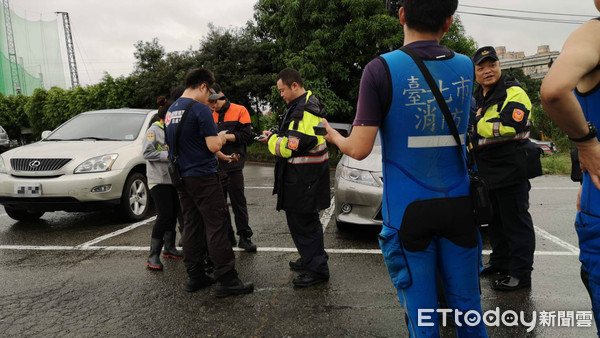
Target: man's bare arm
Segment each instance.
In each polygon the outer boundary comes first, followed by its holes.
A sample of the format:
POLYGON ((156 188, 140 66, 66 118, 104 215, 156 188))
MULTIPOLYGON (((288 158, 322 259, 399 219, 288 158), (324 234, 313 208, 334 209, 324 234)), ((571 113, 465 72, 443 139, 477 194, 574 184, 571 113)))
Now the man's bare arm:
POLYGON ((355 159, 360 160, 364 159, 370 154, 374 144, 377 133, 379 128, 375 126, 354 126, 349 137, 344 137, 340 134, 327 123, 326 119, 323 119, 323 123, 328 133, 323 137, 329 142, 337 145, 341 152, 355 159))
POLYGON ((216 136, 213 136, 205 137, 206 144, 209 150, 213 153, 215 153, 221 149, 224 143, 225 145, 226 141, 226 138, 224 134, 220 134, 216 136))
MULTIPOLYGON (((555 123, 572 138, 579 138, 585 136, 589 131, 582 109, 573 92, 577 85, 600 64, 600 34, 597 33, 600 28, 600 21, 594 20, 583 25, 569 36, 559 57, 553 65, 541 86, 542 103, 546 112, 555 123)), ((597 188, 600 189, 600 142, 595 138, 584 142, 576 142, 575 144, 579 151, 579 158, 582 170, 589 172, 592 180, 597 188)))
POLYGON ((552 66, 541 87, 542 103, 547 113, 556 124, 571 137, 578 138, 587 134, 588 128, 580 106, 573 92, 577 85, 583 77, 590 73, 600 62, 600 34, 597 33, 600 28, 600 21, 594 20, 585 24, 569 36, 558 59, 552 66))

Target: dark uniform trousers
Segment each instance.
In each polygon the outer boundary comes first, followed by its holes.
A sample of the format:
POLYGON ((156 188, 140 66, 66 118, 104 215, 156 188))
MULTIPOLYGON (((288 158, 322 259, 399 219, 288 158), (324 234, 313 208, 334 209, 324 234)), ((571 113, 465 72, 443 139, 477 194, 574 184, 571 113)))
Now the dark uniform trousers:
POLYGON ((179 195, 184 221, 183 244, 184 262, 188 271, 202 264, 208 252, 214 265, 214 277, 218 279, 235 268, 235 257, 228 236, 225 222, 227 209, 223 194, 223 189, 217 174, 211 174, 206 176, 196 177, 183 177, 184 187, 179 191, 179 195))
POLYGON ((311 273, 318 276, 329 278, 328 256, 324 249, 323 229, 320 221, 318 212, 310 213, 302 213, 286 211, 287 222, 291 236, 305 266, 307 272, 311 273))
MULTIPOLYGON (((244 192, 244 179, 242 170, 235 170, 237 171, 227 172, 231 183, 224 189, 225 200, 229 196, 234 215, 235 223, 237 230, 237 235, 243 237, 249 238, 252 237, 253 233, 249 225, 249 220, 247 208, 247 204, 244 192)), ((227 212, 227 224, 230 237, 233 236, 233 228, 229 212, 227 212)))
POLYGON ((532 219, 529 213, 529 196, 530 184, 527 179, 518 184, 504 188, 490 190, 490 196, 494 210, 494 216, 488 231, 492 252, 490 256, 490 264, 496 268, 508 271, 510 275, 523 280, 529 280, 531 276, 535 246, 535 234, 532 219))

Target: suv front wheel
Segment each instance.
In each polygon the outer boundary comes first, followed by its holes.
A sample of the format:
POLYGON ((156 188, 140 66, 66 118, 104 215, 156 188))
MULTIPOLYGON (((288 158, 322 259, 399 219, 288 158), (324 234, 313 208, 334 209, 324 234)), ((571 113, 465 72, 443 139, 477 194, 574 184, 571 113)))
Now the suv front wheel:
POLYGON ((8 206, 4 206, 7 215, 11 218, 18 221, 34 221, 39 219, 45 212, 43 211, 36 211, 21 209, 16 209, 8 206))
POLYGON ((149 191, 146 177, 140 173, 132 173, 127 179, 124 186, 119 207, 120 211, 124 218, 130 221, 138 221, 144 219, 148 211, 150 199, 149 196, 149 191))

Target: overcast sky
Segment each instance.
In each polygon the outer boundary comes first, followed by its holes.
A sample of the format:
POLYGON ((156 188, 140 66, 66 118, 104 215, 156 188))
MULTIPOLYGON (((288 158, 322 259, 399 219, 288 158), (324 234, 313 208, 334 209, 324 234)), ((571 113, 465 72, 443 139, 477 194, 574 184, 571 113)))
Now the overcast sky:
MULTIPOLYGON (((156 36, 167 52, 184 50, 190 47, 197 49, 201 40, 208 31, 208 22, 220 27, 241 27, 252 18, 255 0, 171 0, 10 0, 11 9, 19 15, 30 20, 50 20, 56 18, 54 12, 61 11, 69 13, 75 46, 80 83, 84 85, 98 82, 106 71, 113 76, 127 75, 134 69, 133 45, 139 40, 149 41, 156 36)), ((549 45, 551 49, 560 51, 566 38, 579 25, 551 22, 540 22, 532 20, 520 20, 469 14, 474 13, 492 15, 544 18, 566 21, 585 21, 600 14, 595 8, 592 0, 565 1, 561 0, 459 0, 459 13, 468 35, 472 36, 479 45, 505 46, 508 51, 524 51, 526 55, 535 54, 538 45, 549 45), (467 6, 472 6, 507 9, 511 11, 501 11, 467 6), (531 14, 527 12, 561 13, 570 15, 531 14)), ((70 83, 67 70, 66 81, 70 83)))

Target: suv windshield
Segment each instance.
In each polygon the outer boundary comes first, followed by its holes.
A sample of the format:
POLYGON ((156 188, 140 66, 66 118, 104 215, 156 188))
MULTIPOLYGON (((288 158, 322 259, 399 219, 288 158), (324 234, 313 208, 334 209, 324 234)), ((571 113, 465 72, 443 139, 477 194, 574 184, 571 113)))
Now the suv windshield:
POLYGON ((92 114, 82 114, 74 118, 58 128, 48 137, 43 141, 87 140, 104 140, 127 141, 134 140, 138 135, 146 118, 146 114, 116 113, 96 113, 92 114))

